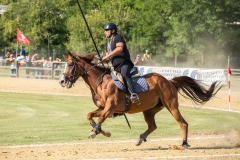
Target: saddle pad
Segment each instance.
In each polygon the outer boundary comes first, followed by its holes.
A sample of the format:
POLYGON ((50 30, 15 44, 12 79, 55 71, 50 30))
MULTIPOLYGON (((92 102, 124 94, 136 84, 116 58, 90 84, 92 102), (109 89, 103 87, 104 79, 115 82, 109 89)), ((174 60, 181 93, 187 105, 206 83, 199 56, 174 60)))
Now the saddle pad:
MULTIPOLYGON (((139 76, 139 77, 132 78, 133 82, 133 86, 136 92, 146 92, 148 89, 148 85, 146 80, 143 76, 139 76)), ((125 92, 127 92, 127 90, 124 84, 121 83, 114 74, 114 73, 111 72, 111 76, 114 82, 114 83, 117 87, 125 92)))

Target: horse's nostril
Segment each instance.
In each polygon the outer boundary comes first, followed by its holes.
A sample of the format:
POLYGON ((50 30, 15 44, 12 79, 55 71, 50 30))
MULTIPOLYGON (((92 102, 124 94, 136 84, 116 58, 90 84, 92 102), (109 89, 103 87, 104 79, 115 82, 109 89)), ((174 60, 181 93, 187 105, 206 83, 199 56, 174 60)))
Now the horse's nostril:
POLYGON ((64 83, 64 80, 61 80, 60 82, 61 84, 64 83))

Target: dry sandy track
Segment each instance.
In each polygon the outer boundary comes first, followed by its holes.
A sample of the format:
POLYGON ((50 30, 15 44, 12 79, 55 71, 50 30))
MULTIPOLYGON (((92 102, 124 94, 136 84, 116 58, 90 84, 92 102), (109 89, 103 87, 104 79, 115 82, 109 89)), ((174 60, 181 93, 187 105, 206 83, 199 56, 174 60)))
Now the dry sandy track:
MULTIPOLYGON (((211 160, 228 159, 234 160, 240 159, 240 135, 239 131, 232 130, 232 131, 225 135, 201 135, 198 137, 190 137, 189 142, 191 146, 188 150, 183 150, 177 145, 181 144, 181 139, 150 139, 145 143, 138 147, 134 145, 135 140, 117 141, 95 142, 75 143, 50 144, 19 146, 8 146, 0 147, 0 159, 13 160, 41 160, 45 159, 54 160, 94 159, 170 159, 204 159, 211 160)), ((90 91, 82 81, 78 81, 75 87, 68 90, 59 86, 58 81, 52 80, 24 79, 26 78, 1 78, 0 91, 5 92, 10 92, 55 94, 63 94, 76 96, 89 95, 90 97, 90 91)), ((228 108, 228 94, 226 91, 222 91, 217 94, 217 97, 206 104, 202 107, 208 107, 227 110, 228 108)), ((238 96, 240 98, 240 93, 232 93, 231 95, 232 99, 231 108, 236 111, 240 111, 238 96)), ((180 103, 191 105, 193 104, 179 95, 180 103)))

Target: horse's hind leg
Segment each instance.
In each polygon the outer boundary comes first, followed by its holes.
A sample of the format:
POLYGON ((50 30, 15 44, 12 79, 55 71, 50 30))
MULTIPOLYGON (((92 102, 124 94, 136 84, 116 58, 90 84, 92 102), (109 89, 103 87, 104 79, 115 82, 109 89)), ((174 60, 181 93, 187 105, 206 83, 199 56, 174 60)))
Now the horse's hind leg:
POLYGON ((146 124, 147 122, 148 128, 143 134, 142 133, 136 143, 136 146, 139 146, 142 142, 143 141, 145 142, 148 135, 153 132, 153 131, 157 129, 157 126, 155 122, 155 114, 164 108, 160 102, 159 104, 152 108, 143 112, 144 117, 146 124))
POLYGON ((189 146, 187 142, 188 130, 188 124, 182 116, 178 108, 178 103, 173 101, 170 102, 173 103, 170 107, 167 107, 167 108, 172 115, 179 124, 182 130, 183 137, 183 141, 182 145, 184 148, 188 148, 189 146))

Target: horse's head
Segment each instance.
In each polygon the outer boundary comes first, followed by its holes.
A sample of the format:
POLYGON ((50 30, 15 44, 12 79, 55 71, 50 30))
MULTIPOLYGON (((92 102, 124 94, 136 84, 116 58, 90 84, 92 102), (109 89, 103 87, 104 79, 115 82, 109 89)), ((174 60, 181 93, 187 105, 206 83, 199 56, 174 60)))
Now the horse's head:
POLYGON ((68 88, 71 88, 72 86, 81 75, 82 73, 83 75, 84 70, 80 68, 79 64, 77 63, 81 61, 78 59, 77 59, 76 55, 72 54, 69 50, 67 56, 63 55, 63 56, 66 61, 64 72, 59 82, 62 87, 66 87, 65 86, 68 88))
POLYGON ((90 67, 89 66, 85 64, 90 64, 93 59, 95 54, 90 54, 86 56, 79 56, 75 54, 68 51, 68 55, 67 56, 63 55, 63 56, 66 61, 64 72, 59 82, 62 87, 64 87, 71 88, 74 83, 75 83, 78 78, 86 74, 87 74, 88 69, 87 71, 86 67, 90 67))

